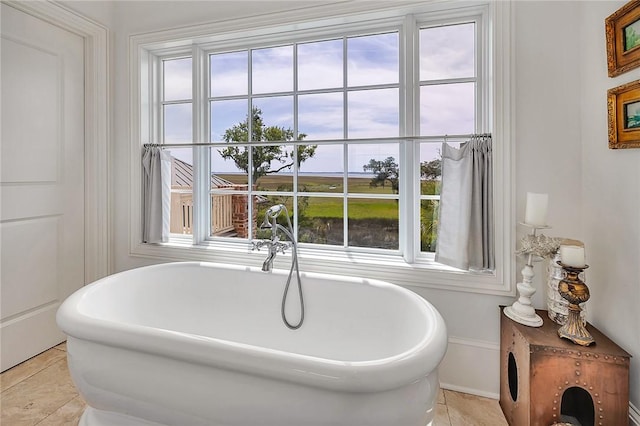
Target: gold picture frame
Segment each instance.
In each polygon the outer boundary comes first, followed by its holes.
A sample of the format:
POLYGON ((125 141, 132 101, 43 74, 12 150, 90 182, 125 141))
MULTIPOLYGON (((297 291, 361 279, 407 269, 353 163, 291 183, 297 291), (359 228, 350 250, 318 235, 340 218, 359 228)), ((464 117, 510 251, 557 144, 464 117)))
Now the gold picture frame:
POLYGON ((607 53, 608 77, 614 77, 635 68, 640 66, 640 0, 633 0, 628 3, 605 19, 605 25, 607 53))
POLYGON ((640 80, 637 80, 608 90, 608 130, 609 148, 613 149, 628 148, 640 148, 640 80))

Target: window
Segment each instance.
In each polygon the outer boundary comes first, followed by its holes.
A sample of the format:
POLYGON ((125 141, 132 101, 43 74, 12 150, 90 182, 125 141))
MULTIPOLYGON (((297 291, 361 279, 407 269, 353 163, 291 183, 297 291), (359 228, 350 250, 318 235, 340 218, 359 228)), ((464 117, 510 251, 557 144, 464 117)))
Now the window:
MULTIPOLYGON (((427 26, 419 28, 419 80, 420 102, 419 108, 420 126, 420 135, 433 136, 433 135, 466 134, 478 131, 477 118, 484 112, 479 110, 476 98, 480 88, 477 76, 477 64, 476 49, 478 25, 475 21, 444 25, 427 26)), ((420 251, 425 252, 434 252, 437 244, 437 224, 440 187, 440 168, 441 164, 439 144, 429 143, 420 143, 420 170, 416 171, 420 176, 420 251)))
MULTIPOLYGON (((193 141, 192 130, 193 109, 192 104, 192 57, 179 57, 161 60, 162 70, 161 99, 158 112, 161 116, 162 127, 161 140, 167 144, 189 144, 193 141)), ((172 148, 171 203, 170 229, 172 233, 181 234, 190 234, 192 229, 193 213, 193 154, 191 148, 172 148)))
POLYGON ((224 208, 245 212, 246 217, 239 219, 230 227, 217 228, 214 220, 209 231, 209 237, 227 236, 232 238, 265 237, 257 226, 267 208, 274 204, 284 203, 290 211, 299 242, 345 248, 358 247, 398 250, 398 202, 399 198, 397 168, 399 145, 399 32, 391 31, 286 44, 278 46, 208 54, 210 95, 207 100, 210 114, 210 172, 212 176, 211 197, 211 214, 214 219, 224 208), (378 165, 390 158, 395 176, 375 180, 373 175, 381 172, 378 165), (357 139, 360 143, 343 142, 357 139), (254 226, 252 235, 248 221, 254 226), (223 199, 234 200, 224 204, 223 199))
MULTIPOLYGON (((417 143, 399 138, 400 133, 415 133, 400 127, 400 86, 401 76, 400 51, 400 29, 392 31, 378 31, 240 50, 203 52, 208 68, 206 84, 209 125, 208 172, 211 176, 208 238, 265 238, 258 225, 268 207, 279 202, 288 206, 299 242, 333 247, 379 249, 400 251, 399 223, 401 218, 399 198, 414 185, 401 182, 400 169, 413 166, 401 162, 399 146, 417 143)), ((473 134, 476 130, 476 69, 476 19, 470 16, 468 22, 420 27, 418 33, 420 135, 473 134)), ((192 141, 191 86, 191 58, 162 58, 163 116, 163 143, 173 144, 192 141)), ((438 141, 420 143, 421 233, 415 235, 423 252, 434 252, 436 247, 439 176, 438 141)), ((174 234, 192 233, 192 151, 174 146, 172 225, 174 234)), ((407 84, 406 98, 414 88, 407 84)))
MULTIPOLYGON (((172 155, 172 197, 171 220, 172 245, 208 249, 237 247, 245 253, 250 240, 267 236, 260 228, 266 208, 279 203, 287 205, 301 250, 330 257, 345 253, 349 259, 383 259, 392 263, 440 269, 433 261, 437 238, 440 179, 440 147, 443 141, 457 146, 474 133, 496 133, 495 120, 496 100, 488 70, 495 66, 490 42, 496 35, 490 33, 491 4, 478 4, 449 11, 443 6, 431 12, 423 6, 332 20, 327 19, 253 28, 243 32, 221 30, 180 43, 138 41, 142 54, 138 59, 143 82, 148 80, 150 91, 139 88, 142 110, 140 129, 141 140, 165 144, 172 155)), ((509 154, 507 147, 499 155, 509 154)))

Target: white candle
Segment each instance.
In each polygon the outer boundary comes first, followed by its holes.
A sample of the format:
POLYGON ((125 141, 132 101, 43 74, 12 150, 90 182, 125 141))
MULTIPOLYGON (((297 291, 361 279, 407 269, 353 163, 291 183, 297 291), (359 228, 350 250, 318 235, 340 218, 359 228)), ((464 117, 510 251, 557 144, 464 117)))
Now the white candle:
POLYGON ((585 260, 584 247, 576 246, 564 245, 560 245, 560 252, 561 262, 566 265, 581 268, 585 266, 585 260))
POLYGON ((548 194, 540 194, 528 192, 527 197, 525 213, 525 223, 536 226, 545 226, 547 218, 548 198, 548 194))

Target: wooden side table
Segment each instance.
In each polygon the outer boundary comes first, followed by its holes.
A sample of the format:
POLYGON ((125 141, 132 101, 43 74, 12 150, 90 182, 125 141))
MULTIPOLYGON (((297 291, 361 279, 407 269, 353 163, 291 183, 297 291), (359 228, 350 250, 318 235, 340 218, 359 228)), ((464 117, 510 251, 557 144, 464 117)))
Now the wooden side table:
POLYGON ((629 373, 630 355, 588 323, 587 328, 594 338, 596 343, 588 347, 577 345, 556 335, 559 326, 548 318, 546 311, 536 311, 544 320, 542 327, 529 327, 511 320, 501 311, 500 369, 501 373, 500 405, 510 426, 548 426, 560 421, 575 419, 582 425, 605 425, 616 426, 629 424, 629 373))

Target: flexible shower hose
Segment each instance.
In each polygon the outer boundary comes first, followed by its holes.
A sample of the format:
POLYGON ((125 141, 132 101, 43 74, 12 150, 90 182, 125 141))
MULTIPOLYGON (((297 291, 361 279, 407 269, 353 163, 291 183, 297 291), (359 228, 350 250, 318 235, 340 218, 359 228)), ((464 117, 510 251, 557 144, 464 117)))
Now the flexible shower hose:
MULTIPOLYGON (((292 243, 292 262, 291 266, 282 298, 281 311, 282 320, 289 329, 296 330, 300 328, 304 321, 304 302, 297 256, 297 244, 291 232, 282 225, 276 224, 276 228, 281 230, 288 236, 292 243), (293 273, 295 267, 296 272, 297 284, 299 295, 301 315, 298 324, 291 324, 286 317, 285 306, 293 273)), ((287 218, 289 229, 293 230, 288 213, 287 218)))

